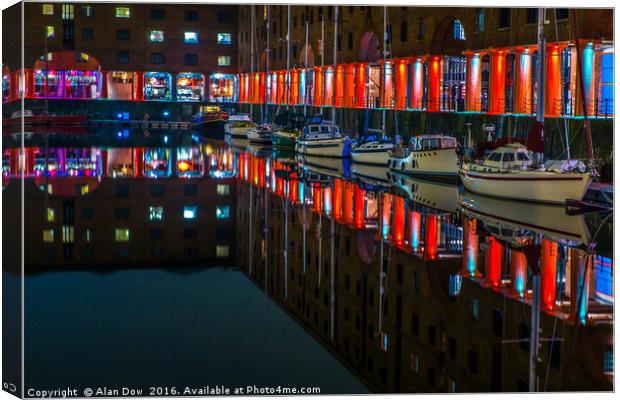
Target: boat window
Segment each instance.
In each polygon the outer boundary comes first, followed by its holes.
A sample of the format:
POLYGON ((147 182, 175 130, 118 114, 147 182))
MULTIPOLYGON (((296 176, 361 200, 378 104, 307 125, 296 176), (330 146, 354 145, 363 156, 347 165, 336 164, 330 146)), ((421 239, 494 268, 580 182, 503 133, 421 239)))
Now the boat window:
POLYGON ((437 149, 441 148, 441 140, 439 139, 425 139, 423 140, 422 141, 422 148, 425 150, 430 150, 437 149))
POLYGON ((529 158, 526 153, 520 152, 518 153, 517 154, 517 160, 522 161, 529 161, 529 158))
POLYGON ((311 126, 310 128, 310 132, 314 133, 318 132, 318 127, 314 126, 311 126))
POLYGON ((502 155, 503 154, 498 152, 494 152, 490 154, 488 158, 489 161, 501 161, 502 155))
POLYGON ((321 133, 329 133, 329 127, 327 126, 321 126, 321 133))
POLYGON ((515 160, 514 153, 504 153, 503 156, 503 161, 506 162, 513 161, 515 160))
POLYGON ((453 138, 443 138, 442 141, 442 148, 445 148, 456 147, 456 140, 453 138))

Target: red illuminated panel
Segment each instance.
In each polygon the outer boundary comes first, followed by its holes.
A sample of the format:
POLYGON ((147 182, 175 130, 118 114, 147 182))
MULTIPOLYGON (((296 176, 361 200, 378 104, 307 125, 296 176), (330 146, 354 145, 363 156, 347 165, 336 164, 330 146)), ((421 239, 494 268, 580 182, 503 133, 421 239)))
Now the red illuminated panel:
POLYGON ((480 111, 481 81, 481 55, 477 53, 475 54, 468 54, 467 77, 467 88, 466 107, 467 111, 480 111))
POLYGON ((423 108, 423 95, 424 73, 424 69, 423 60, 419 58, 413 62, 412 67, 412 76, 411 91, 410 108, 419 110, 423 108))
POLYGON ((343 214, 343 208, 342 199, 343 187, 342 189, 343 184, 341 179, 337 178, 334 182, 333 201, 333 214, 336 221, 341 221, 343 214))
POLYGON ((558 247, 556 242, 552 242, 546 238, 542 240, 540 271, 541 277, 541 287, 542 293, 541 300, 541 305, 544 309, 551 310, 554 308, 556 295, 556 279, 558 247))
POLYGON ((355 107, 355 64, 346 64, 344 67, 344 103, 344 107, 352 108, 355 107))
POLYGON ((545 76, 546 80, 545 91, 545 114, 548 116, 559 116, 561 112, 562 102, 561 87, 561 50, 559 45, 555 44, 551 44, 547 46, 547 53, 546 72, 545 76))
POLYGON ((345 84, 344 73, 344 66, 339 64, 336 68, 335 83, 335 94, 334 105, 337 107, 342 107, 344 103, 344 88, 345 84))
POLYGON ((428 111, 439 111, 440 101, 441 88, 442 74, 442 56, 432 56, 429 62, 428 96, 428 111))
POLYGON ((489 241, 488 246, 486 250, 486 279, 488 284, 494 288, 498 288, 500 284, 503 247, 500 242, 496 240, 494 236, 490 236, 488 240, 489 241))
POLYGON ((358 108, 364 108, 366 105, 366 88, 367 72, 365 63, 361 63, 356 65, 356 69, 357 71, 356 75, 355 106, 358 108))
POLYGON ((404 59, 396 61, 395 66, 396 69, 395 74, 396 77, 395 82, 395 108, 399 110, 407 109, 407 71, 409 66, 409 62, 404 59))
POLYGON ((491 63, 490 70, 490 84, 489 113, 495 114, 504 112, 505 104, 505 53, 501 50, 496 52, 492 52, 490 56, 491 63))
POLYGON ((380 86, 382 90, 380 90, 381 96, 381 106, 385 108, 392 108, 392 102, 394 94, 394 90, 393 77, 394 74, 393 69, 393 65, 391 61, 387 60, 382 62, 381 67, 381 79, 380 86))
POLYGON ((397 196, 393 196, 393 202, 392 227, 391 225, 392 233, 392 239, 395 245, 400 248, 404 245, 405 239, 405 202, 403 197, 397 196))
POLYGON ((438 231, 437 227, 438 223, 436 215, 427 215, 425 222, 425 250, 424 259, 429 260, 433 260, 437 258, 438 236, 438 231))
POLYGON ((355 204, 354 213, 355 227, 359 229, 363 228, 365 224, 364 225, 365 219, 365 193, 359 186, 355 185, 355 204))
POLYGON ((291 87, 291 97, 290 102, 294 105, 299 104, 299 71, 298 69, 294 69, 290 71, 291 87))
POLYGON ((324 74, 325 83, 324 84, 324 94, 323 105, 328 106, 332 106, 334 99, 334 75, 332 67, 325 67, 324 74))
POLYGON ((319 67, 314 67, 314 75, 315 79, 314 83, 315 87, 314 86, 315 91, 314 96, 314 105, 318 107, 322 105, 323 91, 323 70, 319 67))
POLYGON ((522 114, 530 114, 532 111, 532 60, 532 56, 529 50, 525 49, 524 51, 516 55, 515 64, 515 74, 516 78, 515 83, 515 96, 514 107, 515 113, 522 114))

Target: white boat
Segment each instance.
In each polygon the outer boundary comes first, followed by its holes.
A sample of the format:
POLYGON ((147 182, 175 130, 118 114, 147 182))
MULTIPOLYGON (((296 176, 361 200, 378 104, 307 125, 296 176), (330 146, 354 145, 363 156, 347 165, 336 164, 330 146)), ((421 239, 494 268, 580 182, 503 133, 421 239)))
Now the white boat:
POLYGON ((272 130, 270 126, 260 124, 262 125, 257 125, 251 128, 247 132, 247 137, 250 142, 260 144, 271 145, 271 140, 272 130))
POLYGON ((388 177, 392 184, 398 186, 407 196, 409 200, 425 208, 433 210, 436 212, 445 212, 455 214, 459 208, 459 188, 457 184, 452 184, 441 182, 430 181, 390 171, 388 177))
POLYGON ((581 200, 585 194, 591 180, 590 173, 584 172, 585 166, 580 162, 561 162, 550 160, 537 169, 534 165, 534 156, 526 147, 518 143, 513 143, 494 150, 481 164, 473 163, 464 163, 459 170, 459 174, 464 186, 468 191, 484 195, 509 199, 546 203, 564 204, 568 199, 581 200))
POLYGON ((408 148, 396 148, 389 159, 388 166, 392 171, 415 176, 423 176, 456 179, 458 175, 458 170, 457 141, 454 137, 441 135, 422 135, 411 138, 408 148))
POLYGON ((228 134, 231 138, 240 139, 246 139, 248 130, 257 124, 253 123, 250 116, 246 114, 234 114, 229 117, 224 127, 226 136, 228 134))
POLYGON ((583 215, 567 215, 565 207, 551 204, 534 204, 511 200, 507 200, 467 193, 460 196, 460 205, 465 215, 475 218, 481 221, 491 233, 506 241, 516 244, 522 244, 530 233, 538 233, 552 240, 571 246, 579 246, 590 242, 590 236, 583 215))
POLYGON ((353 141, 347 137, 342 137, 337 126, 324 122, 320 124, 310 124, 305 126, 302 130, 301 136, 297 139, 295 148, 297 152, 303 155, 326 157, 346 158, 350 156, 351 148, 353 141))
POLYGON ((365 137, 356 144, 351 150, 351 156, 354 163, 361 164, 370 164, 374 165, 387 166, 391 153, 395 147, 394 143, 382 139, 376 135, 371 135, 365 137))

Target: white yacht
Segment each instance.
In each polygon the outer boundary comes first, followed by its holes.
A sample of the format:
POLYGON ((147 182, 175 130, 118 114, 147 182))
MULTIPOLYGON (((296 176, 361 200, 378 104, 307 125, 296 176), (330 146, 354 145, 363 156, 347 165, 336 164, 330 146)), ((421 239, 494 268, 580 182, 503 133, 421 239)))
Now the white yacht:
POLYGON ((257 125, 251 128, 247 132, 247 137, 250 142, 253 143, 268 145, 271 145, 271 140, 272 130, 269 125, 261 124, 262 125, 257 125))
POLYGON ((302 130, 300 137, 297 138, 295 150, 302 155, 342 158, 348 158, 350 155, 352 140, 347 137, 341 137, 338 126, 324 122, 319 124, 310 124, 305 126, 302 130))
POLYGON ((458 173, 457 140, 453 137, 436 134, 416 136, 410 139, 409 146, 405 148, 396 148, 388 162, 388 167, 395 172, 416 176, 432 176, 457 179, 458 173))
POLYGON ((351 150, 351 156, 354 163, 361 164, 370 164, 374 165, 387 166, 391 153, 395 147, 395 144, 376 135, 364 136, 351 150))
POLYGON ((458 171, 464 186, 468 191, 480 194, 502 198, 547 203, 554 203, 563 204, 568 200, 581 200, 585 194, 591 180, 590 172, 585 172, 585 165, 580 162, 557 161, 551 160, 536 168, 533 154, 524 146, 518 143, 513 143, 496 149, 481 163, 464 163, 458 171))
POLYGON ((235 115, 230 115, 224 127, 225 131, 225 134, 229 136, 234 139, 247 139, 247 131, 251 128, 253 128, 256 124, 252 122, 251 117, 246 114, 233 114, 235 115))

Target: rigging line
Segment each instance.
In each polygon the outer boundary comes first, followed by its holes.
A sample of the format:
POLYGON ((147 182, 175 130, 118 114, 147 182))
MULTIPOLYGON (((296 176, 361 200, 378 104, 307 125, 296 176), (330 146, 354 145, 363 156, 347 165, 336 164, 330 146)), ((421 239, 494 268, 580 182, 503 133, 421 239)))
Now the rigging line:
POLYGON ((555 316, 552 334, 550 344, 549 354, 548 359, 546 372, 545 379, 544 387, 543 391, 547 392, 547 387, 550 370, 550 366, 553 352, 555 345, 555 335, 558 318, 556 317, 555 316))

